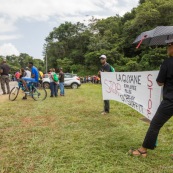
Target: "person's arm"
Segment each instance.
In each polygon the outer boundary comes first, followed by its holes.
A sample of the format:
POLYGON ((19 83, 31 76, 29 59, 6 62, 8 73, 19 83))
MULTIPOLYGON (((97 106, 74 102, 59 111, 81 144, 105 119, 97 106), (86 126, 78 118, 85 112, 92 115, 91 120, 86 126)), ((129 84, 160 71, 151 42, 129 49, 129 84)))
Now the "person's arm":
POLYGON ((167 67, 166 63, 163 63, 161 66, 158 76, 156 80, 158 85, 161 86, 163 86, 165 84, 167 75, 167 67))
POLYGON ((0 67, 0 73, 3 73, 3 69, 4 68, 0 67))
POLYGON ((34 68, 33 70, 32 68, 31 73, 31 78, 35 78, 35 73, 36 73, 34 68))

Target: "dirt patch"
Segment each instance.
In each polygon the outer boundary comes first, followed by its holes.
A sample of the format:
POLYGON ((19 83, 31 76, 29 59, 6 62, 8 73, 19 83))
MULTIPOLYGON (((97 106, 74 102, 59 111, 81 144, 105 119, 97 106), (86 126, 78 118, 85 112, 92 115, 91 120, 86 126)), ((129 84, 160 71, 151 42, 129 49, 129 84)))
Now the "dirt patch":
POLYGON ((30 118, 25 118, 23 119, 22 120, 22 126, 29 126, 34 124, 33 120, 30 118))
POLYGON ((21 123, 22 121, 22 126, 26 127, 27 126, 48 126, 54 122, 55 120, 55 118, 50 116, 44 116, 46 117, 42 116, 36 116, 38 117, 26 118, 22 119, 21 123))
POLYGON ((0 95, 0 103, 8 101, 8 99, 9 95, 0 95))

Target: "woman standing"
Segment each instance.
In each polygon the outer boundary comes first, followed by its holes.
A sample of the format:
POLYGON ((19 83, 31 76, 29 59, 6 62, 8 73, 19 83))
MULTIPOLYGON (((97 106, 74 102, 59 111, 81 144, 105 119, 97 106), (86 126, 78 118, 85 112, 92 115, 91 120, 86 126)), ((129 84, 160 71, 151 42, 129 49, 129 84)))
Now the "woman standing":
POLYGON ((51 69, 50 70, 50 77, 49 75, 50 81, 50 87, 51 93, 50 97, 55 97, 53 96, 57 97, 58 95, 58 78, 56 72, 55 74, 55 69, 53 68, 51 69))

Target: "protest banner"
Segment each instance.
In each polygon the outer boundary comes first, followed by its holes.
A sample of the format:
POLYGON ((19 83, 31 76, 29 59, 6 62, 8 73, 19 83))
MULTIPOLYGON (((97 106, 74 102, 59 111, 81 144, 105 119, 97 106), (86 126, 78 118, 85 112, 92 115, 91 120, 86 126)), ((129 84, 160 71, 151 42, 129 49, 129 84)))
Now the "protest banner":
POLYGON ((143 115, 150 120, 152 119, 156 112, 161 100, 161 92, 162 88, 158 86, 156 80, 158 73, 158 71, 147 71, 143 72, 117 72, 113 73, 109 72, 101 72, 102 88, 103 100, 115 100, 122 103, 126 104, 134 109, 143 115))

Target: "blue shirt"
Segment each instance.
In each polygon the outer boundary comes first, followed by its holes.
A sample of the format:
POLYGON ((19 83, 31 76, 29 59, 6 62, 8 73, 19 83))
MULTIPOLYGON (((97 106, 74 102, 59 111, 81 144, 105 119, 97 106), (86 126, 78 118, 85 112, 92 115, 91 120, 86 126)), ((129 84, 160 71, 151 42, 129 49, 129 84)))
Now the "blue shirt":
POLYGON ((34 65, 31 69, 31 74, 34 75, 34 78, 37 83, 39 80, 39 74, 38 70, 34 65))

